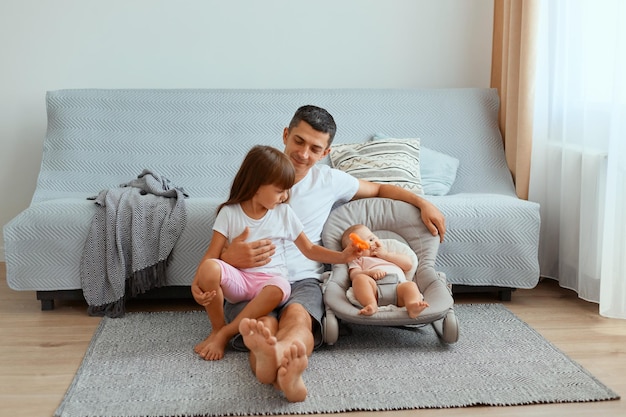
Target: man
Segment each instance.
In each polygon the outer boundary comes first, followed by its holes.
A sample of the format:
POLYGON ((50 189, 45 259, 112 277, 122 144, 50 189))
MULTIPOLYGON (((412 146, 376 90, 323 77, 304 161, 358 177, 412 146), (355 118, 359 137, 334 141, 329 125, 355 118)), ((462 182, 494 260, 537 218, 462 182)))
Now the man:
MULTIPOLYGON (((334 205, 356 199, 375 197, 391 198, 412 204, 420 209, 422 220, 433 235, 439 235, 442 242, 445 234, 445 220, 441 212, 432 204, 418 195, 393 185, 374 183, 357 179, 346 173, 317 163, 329 154, 336 130, 336 125, 331 115, 324 109, 311 105, 298 108, 289 125, 283 132, 284 151, 294 165, 296 172, 296 183, 292 189, 289 202, 304 225, 304 231, 313 243, 320 244, 323 226, 334 205)), ((250 351, 250 361, 253 372, 260 382, 273 385, 283 393, 288 401, 294 402, 303 401, 308 393, 302 377, 308 365, 308 358, 322 342, 321 325, 324 309, 320 281, 324 266, 304 257, 293 244, 291 250, 286 254, 292 291, 290 299, 276 314, 259 318, 242 320, 239 329, 244 344, 250 351)), ((221 256, 222 260, 238 268, 248 268, 267 264, 274 252, 271 242, 267 239, 246 243, 247 231, 233 240, 221 256)), ((242 310, 242 303, 234 305, 226 303, 226 316, 231 320, 242 310)), ((195 350, 201 357, 206 357, 208 348, 204 342, 197 345, 195 350)), ((198 287, 192 287, 194 298, 200 303, 204 296, 198 287)))

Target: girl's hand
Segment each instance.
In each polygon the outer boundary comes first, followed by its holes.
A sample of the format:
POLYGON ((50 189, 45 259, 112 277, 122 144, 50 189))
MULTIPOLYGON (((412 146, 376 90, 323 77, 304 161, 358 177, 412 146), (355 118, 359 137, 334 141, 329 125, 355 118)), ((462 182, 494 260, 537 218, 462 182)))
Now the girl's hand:
POLYGON ((345 263, 348 263, 361 257, 363 252, 354 242, 350 242, 352 243, 346 247, 342 252, 343 255, 345 259, 345 263))
POLYGON ((194 299, 198 304, 205 307, 211 304, 212 300, 214 299, 217 294, 215 290, 208 292, 203 292, 201 288, 194 282, 191 287, 191 291, 194 299))

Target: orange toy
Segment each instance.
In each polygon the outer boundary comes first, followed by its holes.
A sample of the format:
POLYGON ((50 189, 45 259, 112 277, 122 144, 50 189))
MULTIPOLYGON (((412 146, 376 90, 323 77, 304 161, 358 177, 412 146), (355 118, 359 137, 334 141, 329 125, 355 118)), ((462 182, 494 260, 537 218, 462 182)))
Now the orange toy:
POLYGON ((366 250, 370 248, 370 245, 366 241, 361 238, 355 233, 351 233, 350 232, 349 237, 354 244, 360 249, 362 250, 366 250))

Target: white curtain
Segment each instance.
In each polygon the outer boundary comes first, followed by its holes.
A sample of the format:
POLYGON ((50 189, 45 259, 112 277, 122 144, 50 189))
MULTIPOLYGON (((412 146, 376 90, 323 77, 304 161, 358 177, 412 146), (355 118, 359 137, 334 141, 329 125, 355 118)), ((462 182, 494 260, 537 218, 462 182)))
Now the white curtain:
POLYGON ((558 279, 561 286, 574 290, 582 299, 598 303, 600 314, 610 317, 626 318, 626 0, 545 0, 540 5, 533 142, 529 199, 541 203, 542 225, 540 247, 541 275, 558 279))

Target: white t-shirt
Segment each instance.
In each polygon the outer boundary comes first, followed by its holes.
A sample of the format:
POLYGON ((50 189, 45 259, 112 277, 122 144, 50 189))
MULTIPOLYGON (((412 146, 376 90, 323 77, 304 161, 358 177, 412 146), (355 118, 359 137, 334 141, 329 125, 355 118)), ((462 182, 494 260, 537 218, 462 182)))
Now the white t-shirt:
POLYGON ((260 219, 253 219, 246 215, 239 204, 224 206, 219 212, 212 228, 226 237, 230 243, 233 238, 239 236, 247 226, 250 232, 247 241, 253 241, 261 239, 271 239, 276 247, 276 251, 269 264, 259 267, 245 269, 245 271, 258 272, 288 277, 286 256, 287 243, 294 247, 293 241, 303 232, 303 226, 293 210, 286 204, 281 204, 270 210, 260 219))
MULTIPOLYGON (((315 244, 320 245, 323 227, 332 209, 336 204, 350 201, 358 191, 359 183, 356 178, 340 170, 331 168, 327 165, 317 164, 310 169, 307 175, 292 187, 288 203, 304 226, 304 231, 307 237, 315 244)), ((289 271, 288 278, 291 283, 307 278, 315 278, 320 279, 323 272, 323 265, 305 257, 293 243, 286 242, 287 266, 289 271)))

